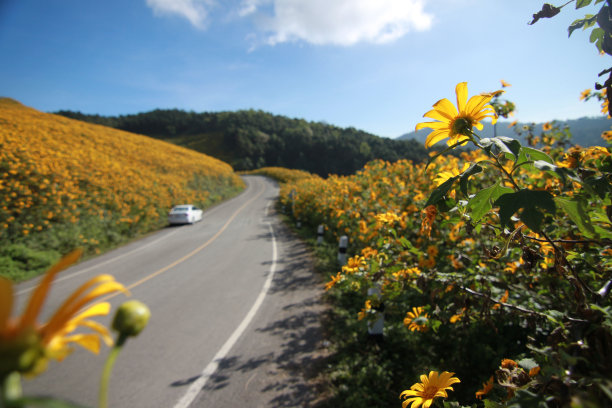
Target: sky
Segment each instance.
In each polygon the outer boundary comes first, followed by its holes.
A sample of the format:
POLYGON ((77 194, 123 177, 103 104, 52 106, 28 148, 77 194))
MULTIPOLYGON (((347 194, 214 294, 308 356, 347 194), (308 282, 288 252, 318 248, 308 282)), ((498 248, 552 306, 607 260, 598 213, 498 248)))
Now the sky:
POLYGON ((527 25, 544 2, 536 0, 103 0, 0 0, 0 94, 42 111, 72 110, 90 114, 117 115, 176 108, 200 113, 251 109, 344 127, 352 127, 385 137, 397 137, 411 131, 436 101, 445 97, 454 102, 456 83, 467 82, 470 95, 501 89, 500 79, 512 84, 503 97, 517 104, 515 118, 521 122, 542 122, 601 115, 597 101, 579 101, 580 92, 595 85, 598 73, 612 65, 608 55, 601 56, 588 40, 589 31, 576 31, 568 39, 567 28, 573 21, 597 10, 600 5, 576 10, 572 2, 558 16, 527 25))

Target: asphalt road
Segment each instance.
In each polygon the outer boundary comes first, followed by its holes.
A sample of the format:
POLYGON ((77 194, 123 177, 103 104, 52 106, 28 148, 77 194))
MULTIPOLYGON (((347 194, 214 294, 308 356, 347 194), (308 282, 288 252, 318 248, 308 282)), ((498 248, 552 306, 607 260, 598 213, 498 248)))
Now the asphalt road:
MULTIPOLYGON (((311 376, 326 352, 322 347, 319 317, 322 309, 319 301, 322 284, 313 274, 308 251, 284 227, 274 213, 273 203, 279 193, 276 184, 268 179, 253 176, 244 178, 248 187, 238 196, 205 212, 203 221, 193 225, 166 228, 143 239, 63 271, 56 280, 44 310, 48 317, 64 298, 82 283, 101 273, 111 273, 132 292, 132 297, 147 304, 153 313, 149 325, 138 338, 130 340, 121 352, 111 377, 109 403, 110 407, 301 407, 312 406, 318 398, 317 387, 311 376)), ((87 406, 97 406, 100 373, 108 351, 107 347, 97 356, 78 348, 64 362, 52 364, 47 372, 36 378, 24 381, 24 393, 28 395, 53 395, 87 406)), ((18 286, 18 296, 25 301, 36 281, 18 286)), ((114 309, 128 297, 119 295, 110 299, 114 309)), ((101 321, 108 324, 110 317, 101 321)))

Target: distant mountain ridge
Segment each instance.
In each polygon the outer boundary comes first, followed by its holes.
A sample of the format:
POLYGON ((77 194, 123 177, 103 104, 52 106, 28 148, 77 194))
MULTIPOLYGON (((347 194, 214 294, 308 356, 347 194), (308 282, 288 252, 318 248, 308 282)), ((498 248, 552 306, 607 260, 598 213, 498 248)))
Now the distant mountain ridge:
MULTIPOLYGON (((559 121, 554 122, 561 127, 568 126, 572 136, 571 143, 585 147, 601 145, 605 143, 600 136, 602 132, 610 130, 612 126, 612 120, 608 119, 604 116, 599 117, 585 117, 573 120, 559 121)), ((420 143, 424 144, 427 136, 432 130, 427 128, 414 132, 407 133, 397 138, 400 140, 408 140, 413 139, 420 143)), ((517 138, 514 130, 508 127, 513 122, 505 121, 496 123, 496 131, 498 136, 505 136, 517 138)), ((489 138, 494 136, 494 126, 489 123, 484 123, 484 127, 482 131, 477 131, 478 135, 484 138, 489 138)), ((534 126, 534 131, 538 134, 542 132, 543 123, 539 123, 534 126)), ((519 129, 528 123, 517 123, 519 129)))

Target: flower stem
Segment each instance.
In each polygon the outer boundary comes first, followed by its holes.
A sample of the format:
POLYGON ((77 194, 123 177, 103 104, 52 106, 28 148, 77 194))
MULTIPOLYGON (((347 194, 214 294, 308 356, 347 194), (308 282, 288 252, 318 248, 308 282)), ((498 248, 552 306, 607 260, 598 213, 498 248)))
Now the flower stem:
POLYGON ((108 408, 108 391, 111 373, 118 355, 122 348, 127 338, 127 336, 120 334, 117 339, 116 343, 110 351, 104 367, 101 379, 99 394, 99 408, 108 408))

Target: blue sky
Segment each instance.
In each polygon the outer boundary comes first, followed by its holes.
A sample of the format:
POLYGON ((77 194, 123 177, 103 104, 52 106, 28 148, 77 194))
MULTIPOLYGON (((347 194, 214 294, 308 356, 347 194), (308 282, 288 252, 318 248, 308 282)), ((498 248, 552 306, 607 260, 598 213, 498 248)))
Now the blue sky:
POLYGON ((571 22, 596 9, 594 5, 576 11, 571 3, 555 18, 542 20, 530 27, 527 23, 544 2, 527 0, 104 0, 0 0, 0 94, 42 111, 70 110, 107 115, 137 113, 159 108, 176 108, 198 112, 252 109, 345 127, 352 126, 384 137, 396 137, 411 131, 438 98, 454 99, 454 85, 467 80, 470 95, 499 89, 501 79, 513 84, 504 96, 517 104, 516 120, 541 122, 600 115, 597 101, 579 101, 580 91, 593 87, 599 72, 610 66, 610 56, 600 56, 588 40, 588 32, 577 31, 568 39, 567 28, 571 22))

